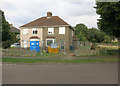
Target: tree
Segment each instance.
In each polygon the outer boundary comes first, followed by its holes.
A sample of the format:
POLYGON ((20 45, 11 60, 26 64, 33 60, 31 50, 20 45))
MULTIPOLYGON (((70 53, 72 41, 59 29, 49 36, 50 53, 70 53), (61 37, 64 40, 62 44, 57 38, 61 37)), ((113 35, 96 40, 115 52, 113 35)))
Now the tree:
POLYGON ((83 24, 77 24, 75 27, 75 33, 80 40, 83 41, 87 41, 88 34, 87 36, 88 33, 88 29, 87 26, 86 26, 83 24))
POLYGON ((88 33, 89 39, 88 40, 95 43, 95 42, 99 42, 99 43, 104 41, 105 32, 104 34, 104 32, 99 30, 99 29, 94 28, 90 28, 88 29, 89 35, 88 33))
POLYGON ((2 15, 2 41, 6 41, 11 39, 10 30, 10 26, 8 22, 6 20, 4 16, 4 12, 0 10, 2 12, 1 17, 2 15))
POLYGON ((1 19, 0 17, 2 25, 2 47, 5 48, 9 48, 11 44, 14 39, 14 35, 12 34, 11 34, 10 30, 10 26, 8 22, 7 22, 5 18, 4 13, 1 9, 0 11, 1 15, 0 14, 1 19))
POLYGON ((80 32, 81 33, 77 34, 77 36, 80 40, 81 41, 85 41, 83 42, 87 41, 87 38, 80 32))
POLYGON ((104 42, 109 43, 110 43, 110 37, 107 35, 105 35, 104 38, 104 42))
POLYGON ((120 2, 96 2, 96 8, 95 6, 96 10, 96 13, 100 15, 100 19, 98 19, 98 23, 96 24, 98 24, 98 28, 103 31, 110 35, 112 35, 116 37, 116 38, 120 38, 120 2))

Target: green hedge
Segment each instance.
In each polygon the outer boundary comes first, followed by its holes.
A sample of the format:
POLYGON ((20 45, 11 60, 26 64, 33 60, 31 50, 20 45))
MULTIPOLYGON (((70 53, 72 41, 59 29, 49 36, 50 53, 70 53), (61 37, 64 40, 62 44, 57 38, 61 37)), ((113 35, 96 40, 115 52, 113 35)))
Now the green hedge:
POLYGON ((118 55, 120 51, 120 50, 99 50, 99 54, 102 55, 118 55))

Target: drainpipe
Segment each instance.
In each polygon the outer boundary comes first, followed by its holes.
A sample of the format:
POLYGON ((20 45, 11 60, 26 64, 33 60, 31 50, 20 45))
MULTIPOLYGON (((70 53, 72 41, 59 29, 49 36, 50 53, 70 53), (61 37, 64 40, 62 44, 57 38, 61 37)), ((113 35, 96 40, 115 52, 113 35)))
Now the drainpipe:
POLYGON ((43 43, 41 40, 41 55, 43 55, 42 51, 43 43))

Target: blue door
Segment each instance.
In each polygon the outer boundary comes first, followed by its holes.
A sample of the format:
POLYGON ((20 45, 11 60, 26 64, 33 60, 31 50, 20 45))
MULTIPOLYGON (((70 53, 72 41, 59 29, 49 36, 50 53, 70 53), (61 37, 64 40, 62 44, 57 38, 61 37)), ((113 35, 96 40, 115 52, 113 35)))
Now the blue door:
POLYGON ((40 51, 39 42, 40 41, 30 41, 30 50, 36 50, 38 53, 40 51))

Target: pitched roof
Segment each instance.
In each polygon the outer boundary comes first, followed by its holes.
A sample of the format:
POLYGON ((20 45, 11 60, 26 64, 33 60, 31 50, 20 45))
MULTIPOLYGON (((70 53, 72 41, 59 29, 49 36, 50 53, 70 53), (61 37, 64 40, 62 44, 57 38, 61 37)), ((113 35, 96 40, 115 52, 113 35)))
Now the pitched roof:
POLYGON ((11 23, 10 26, 10 32, 15 32, 20 33, 20 30, 12 25, 11 23))
POLYGON ((50 17, 42 17, 31 22, 21 26, 19 27, 29 27, 42 26, 52 26, 65 25, 70 25, 67 23, 59 17, 57 16, 52 16, 50 17))

